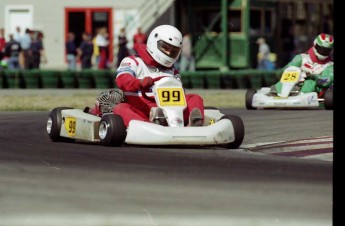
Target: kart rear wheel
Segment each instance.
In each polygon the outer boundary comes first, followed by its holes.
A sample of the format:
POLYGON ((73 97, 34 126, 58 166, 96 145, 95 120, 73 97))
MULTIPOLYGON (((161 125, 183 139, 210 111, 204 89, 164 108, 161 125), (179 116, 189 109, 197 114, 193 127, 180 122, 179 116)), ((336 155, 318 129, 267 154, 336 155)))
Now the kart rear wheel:
POLYGON ((59 107, 52 109, 49 114, 47 122, 47 127, 46 125, 47 132, 51 140, 55 142, 62 141, 70 141, 72 140, 64 137, 61 137, 60 135, 61 127, 63 123, 63 121, 61 113, 62 110, 71 109, 73 109, 69 107, 59 107))
POLYGON ((244 124, 241 118, 237 116, 233 115, 224 115, 220 120, 226 119, 231 121, 234 130, 235 140, 231 143, 226 144, 225 147, 228 148, 232 149, 236 149, 242 144, 244 137, 245 131, 244 124))
POLYGON ((258 109, 252 106, 253 96, 257 93, 256 89, 248 89, 245 96, 245 104, 247 109, 249 110, 253 110, 258 109))
POLYGON ((126 128, 123 121, 122 117, 119 115, 114 114, 110 113, 112 114, 106 114, 102 116, 99 127, 99 131, 100 143, 105 146, 121 146, 121 145, 124 141, 126 137, 126 128))
POLYGON ((331 89, 327 89, 324 94, 324 105, 326 110, 333 110, 333 90, 331 89))

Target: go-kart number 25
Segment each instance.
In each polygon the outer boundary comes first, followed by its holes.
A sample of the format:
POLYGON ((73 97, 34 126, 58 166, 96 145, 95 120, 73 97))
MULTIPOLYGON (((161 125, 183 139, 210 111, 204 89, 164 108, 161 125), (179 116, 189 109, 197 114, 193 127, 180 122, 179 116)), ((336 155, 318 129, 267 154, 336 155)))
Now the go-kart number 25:
POLYGON ((183 92, 182 88, 166 88, 162 89, 158 89, 158 94, 159 102, 161 106, 184 106, 185 104, 184 92, 183 92))
POLYGON ((74 137, 76 132, 76 119, 72 117, 66 117, 65 120, 65 128, 67 132, 68 135, 72 137, 74 137))
POLYGON ((295 72, 292 71, 288 72, 284 72, 281 79, 281 82, 296 82, 298 80, 299 76, 299 73, 301 72, 295 72))

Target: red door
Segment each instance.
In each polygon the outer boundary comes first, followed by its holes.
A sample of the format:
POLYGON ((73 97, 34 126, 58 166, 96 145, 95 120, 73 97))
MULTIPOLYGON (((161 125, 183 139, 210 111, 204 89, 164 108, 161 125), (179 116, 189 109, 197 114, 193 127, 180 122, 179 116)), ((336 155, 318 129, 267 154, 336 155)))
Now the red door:
POLYGON ((82 33, 85 32, 92 34, 93 38, 96 34, 96 29, 102 27, 106 27, 109 35, 109 44, 108 48, 109 54, 109 62, 111 63, 114 57, 113 54, 113 39, 112 8, 65 8, 65 40, 67 40, 67 32, 74 32, 76 37, 76 42, 77 48, 82 41, 82 33))

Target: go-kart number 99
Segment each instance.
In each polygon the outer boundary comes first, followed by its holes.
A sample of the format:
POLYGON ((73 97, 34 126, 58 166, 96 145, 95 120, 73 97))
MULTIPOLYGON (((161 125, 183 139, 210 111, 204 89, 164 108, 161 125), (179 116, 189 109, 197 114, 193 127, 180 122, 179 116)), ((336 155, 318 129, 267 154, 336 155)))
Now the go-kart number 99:
POLYGON ((281 82, 295 82, 298 80, 299 76, 299 73, 301 72, 290 71, 286 71, 288 72, 284 72, 281 78, 281 82))
POLYGON ((71 117, 66 117, 65 120, 65 128, 67 132, 68 136, 74 137, 75 136, 76 128, 76 119, 71 117))
POLYGON ((158 97, 160 106, 185 106, 185 102, 184 93, 182 89, 183 88, 162 88, 157 90, 158 92, 158 97))

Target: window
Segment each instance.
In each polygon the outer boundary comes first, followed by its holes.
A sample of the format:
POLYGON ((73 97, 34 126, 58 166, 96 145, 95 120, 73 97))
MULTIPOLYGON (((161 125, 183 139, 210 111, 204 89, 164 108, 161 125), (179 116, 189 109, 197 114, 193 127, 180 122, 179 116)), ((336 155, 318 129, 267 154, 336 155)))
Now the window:
MULTIPOLYGON (((209 32, 217 32, 217 33, 221 32, 222 28, 221 27, 221 13, 220 9, 201 9, 197 10, 196 15, 196 30, 202 32, 208 31, 209 32)), ((228 13, 228 31, 231 32, 241 32, 242 30, 242 24, 241 20, 242 12, 240 9, 231 9, 228 13)))
POLYGON ((261 36, 271 34, 273 33, 273 11, 272 9, 260 8, 256 9, 251 9, 250 12, 250 34, 253 35, 261 36))

